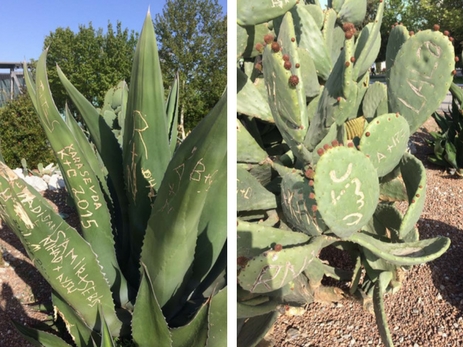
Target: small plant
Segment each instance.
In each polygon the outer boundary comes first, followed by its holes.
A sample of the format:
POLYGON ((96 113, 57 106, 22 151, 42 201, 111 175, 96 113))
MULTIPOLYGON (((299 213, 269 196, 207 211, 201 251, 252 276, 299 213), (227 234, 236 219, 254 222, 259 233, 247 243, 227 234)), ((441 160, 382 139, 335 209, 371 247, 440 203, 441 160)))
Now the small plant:
POLYGON ((14 323, 17 329, 32 343, 47 346, 71 346, 61 337, 69 333, 75 346, 220 346, 226 339, 226 161, 226 92, 215 107, 192 132, 181 145, 177 147, 177 82, 173 86, 169 99, 165 102, 160 65, 152 20, 148 12, 136 49, 127 101, 118 111, 124 113, 119 142, 111 128, 98 110, 77 91, 58 68, 58 73, 62 83, 81 115, 90 134, 90 141, 67 109, 64 121, 54 104, 47 79, 46 50, 39 58, 34 82, 29 74, 25 74, 27 87, 51 146, 80 219, 80 232, 68 225, 37 192, 23 181, 4 163, 0 162, 0 215, 19 238, 36 267, 51 285, 54 311, 66 323, 63 330, 58 323, 48 332, 14 323))
POLYGON ((463 96, 463 92, 460 87, 453 83, 450 89, 452 96, 452 109, 442 115, 436 112, 432 116, 440 128, 440 132, 431 132, 432 140, 428 142, 433 148, 433 154, 428 157, 428 160, 434 164, 450 168, 449 172, 463 178, 463 96))
POLYGON ((423 164, 407 151, 409 136, 419 128, 444 99, 452 81, 455 60, 452 42, 438 30, 425 30, 411 36, 404 26, 398 25, 391 30, 387 48, 386 84, 370 83, 369 69, 376 59, 381 43, 380 30, 385 3, 378 0, 376 18, 359 32, 356 27, 365 17, 367 1, 329 1, 330 8, 323 12, 317 2, 308 4, 293 0, 275 6, 243 2, 238 7, 238 120, 237 125, 238 153, 238 260, 238 347, 255 346, 282 312, 314 302, 353 300, 361 302, 367 310, 374 311, 379 331, 385 346, 392 346, 392 337, 388 327, 383 298, 385 292, 394 293, 401 287, 405 271, 411 266, 434 260, 448 249, 451 240, 443 236, 421 241, 416 225, 424 205, 426 193, 426 174, 423 164), (353 267, 320 259, 321 250, 328 248, 341 250, 351 257, 353 267), (324 284, 325 276, 345 283, 347 290, 324 284), (402 214, 395 205, 399 200, 408 206, 402 214))

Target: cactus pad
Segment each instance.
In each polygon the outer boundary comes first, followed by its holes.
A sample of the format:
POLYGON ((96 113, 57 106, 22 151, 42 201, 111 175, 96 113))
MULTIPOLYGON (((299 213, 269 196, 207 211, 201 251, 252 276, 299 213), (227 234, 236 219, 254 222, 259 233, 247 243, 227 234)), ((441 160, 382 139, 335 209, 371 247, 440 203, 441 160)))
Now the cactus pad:
POLYGON ((379 177, 384 176, 396 167, 400 160, 408 145, 409 131, 406 120, 398 114, 386 114, 381 116, 377 117, 368 124, 361 138, 359 148, 372 162, 377 171, 379 177))
POLYGON ((388 100, 390 112, 398 112, 405 117, 409 124, 411 133, 415 132, 426 120, 433 111, 437 109, 446 96, 453 79, 454 62, 454 48, 451 41, 439 31, 426 30, 419 32, 405 41, 397 54, 388 79, 388 100))
POLYGON ((283 212, 289 224, 298 230, 310 235, 321 235, 327 228, 320 215, 320 212, 316 210, 316 204, 313 186, 309 185, 309 180, 296 172, 292 173, 289 172, 282 176, 281 189, 281 204, 283 212))
POLYGON ((374 213, 379 197, 379 187, 377 177, 367 173, 376 172, 372 162, 362 153, 353 148, 343 147, 336 147, 329 150, 320 157, 315 172, 314 184, 317 204, 322 217, 333 233, 342 238, 348 237, 367 223, 374 213))

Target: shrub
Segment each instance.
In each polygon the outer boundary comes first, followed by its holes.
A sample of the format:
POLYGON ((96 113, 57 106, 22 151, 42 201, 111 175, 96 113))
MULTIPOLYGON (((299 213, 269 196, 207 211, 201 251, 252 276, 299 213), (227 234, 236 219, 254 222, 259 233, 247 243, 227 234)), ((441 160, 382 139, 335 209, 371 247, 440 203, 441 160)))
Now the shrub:
POLYGON ((35 168, 40 162, 48 164, 54 161, 54 157, 44 132, 40 124, 37 120, 37 115, 29 95, 23 94, 17 98, 7 103, 4 107, 0 109, 0 128, 1 152, 6 163, 11 167, 21 167, 21 158, 25 158, 31 168, 35 168))

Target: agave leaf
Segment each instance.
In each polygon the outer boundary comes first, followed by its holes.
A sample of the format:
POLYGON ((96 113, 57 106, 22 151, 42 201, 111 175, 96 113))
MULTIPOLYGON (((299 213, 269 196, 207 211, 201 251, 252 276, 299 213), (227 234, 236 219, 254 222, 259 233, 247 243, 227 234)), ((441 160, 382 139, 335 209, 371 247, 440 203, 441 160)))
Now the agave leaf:
POLYGON ((178 116, 179 94, 179 77, 178 72, 174 79, 166 104, 166 108, 167 122, 169 129, 169 140, 171 152, 172 156, 175 151, 177 143, 178 131, 177 127, 178 123, 178 116))
POLYGON ((99 318, 102 322, 101 340, 100 347, 114 347, 116 346, 114 340, 111 335, 108 325, 104 317, 103 307, 99 306, 99 318))
POLYGON ((151 280, 144 264, 142 264, 142 270, 141 283, 138 292, 135 306, 134 307, 132 322, 133 341, 140 347, 148 347, 152 346, 154 341, 161 346, 171 346, 172 344, 171 336, 165 319, 163 315, 155 294, 151 280), (145 328, 149 326, 149 330, 145 328))
POLYGON ((227 307, 227 288, 225 288, 214 295, 210 301, 210 305, 208 321, 208 336, 207 340, 206 347, 221 347, 227 339, 227 309, 223 309, 227 307))
POLYGON ((67 103, 65 106, 64 118, 67 125, 76 140, 77 145, 87 154, 86 158, 93 171, 99 180, 100 183, 106 196, 109 197, 110 193, 106 181, 107 170, 102 164, 96 155, 90 143, 75 119, 72 115, 69 109, 67 103))
POLYGON ((208 304, 204 304, 199 310, 194 317, 188 324, 178 328, 171 329, 172 337, 172 347, 201 347, 206 346, 207 337, 208 321, 208 304))
POLYGON ((98 332, 100 327, 96 319, 99 304, 104 307, 111 330, 114 334, 118 334, 122 324, 116 316, 111 294, 107 281, 101 271, 101 266, 90 245, 52 209, 45 199, 4 164, 0 162, 0 214, 7 223, 11 225, 25 247, 29 256, 39 271, 59 295, 65 299, 70 306, 79 308, 79 312, 87 325, 98 332))
MULTIPOLYGON (((44 51, 38 60, 36 76, 37 111, 41 123, 56 157, 68 190, 74 200, 81 224, 84 237, 92 246, 93 250, 99 257, 100 263, 103 267, 103 271, 116 295, 121 291, 121 298, 115 298, 121 301, 126 300, 126 288, 125 280, 120 272, 114 249, 111 218, 105 199, 98 180, 87 160, 87 156, 92 155, 80 149, 74 136, 63 120, 54 103, 48 82, 46 68, 46 61, 47 51, 44 51)), ((29 90, 33 86, 28 86, 29 90)))
POLYGON ((210 190, 204 205, 203 211, 200 218, 198 226, 198 236, 196 246, 194 259, 192 280, 195 287, 203 280, 212 268, 218 258, 227 239, 227 175, 225 169, 216 179, 216 183, 210 190))
POLYGON ((210 113, 205 117, 179 147, 171 161, 152 208, 152 213, 147 228, 141 256, 141 260, 146 266, 153 283, 155 293, 161 307, 170 301, 171 308, 164 308, 164 314, 168 317, 178 309, 177 303, 183 295, 183 290, 191 275, 191 265, 193 261, 199 224, 206 199, 210 198, 209 193, 214 185, 219 183, 215 180, 226 170, 226 133, 227 111, 226 92, 210 113))
MULTIPOLYGON (((128 260, 130 255, 129 241, 128 212, 128 199, 125 190, 123 175, 122 156, 122 150, 116 138, 104 120, 99 114, 98 110, 73 86, 63 73, 59 67, 57 67, 58 75, 67 92, 78 109, 90 133, 92 142, 97 150, 108 172, 109 182, 110 188, 116 193, 111 195, 114 202, 113 207, 118 209, 113 214, 115 218, 114 223, 117 233, 118 238, 116 242, 117 253, 120 259, 120 264, 128 264, 128 260)), ((125 112, 126 99, 122 101, 123 109, 121 112, 125 112)), ((137 272, 136 268, 133 272, 137 272)))
POLYGON ((79 347, 93 347, 92 329, 89 328, 75 310, 53 289, 52 296, 53 306, 59 315, 63 320, 66 326, 66 328, 73 338, 79 347))
POLYGON ((168 131, 163 84, 155 33, 150 13, 148 12, 139 38, 134 57, 131 76, 131 84, 129 92, 124 128, 123 149, 123 164, 129 201, 129 213, 132 256, 132 263, 137 265, 147 223, 151 212, 151 205, 159 188, 171 156, 171 151, 169 146, 168 131))
POLYGON ((276 321, 279 315, 279 311, 273 311, 260 316, 252 317, 246 320, 239 320, 238 324, 242 325, 238 329, 237 345, 241 347, 253 347, 257 345, 259 341, 263 339, 266 334, 270 329, 276 321))
POLYGON ((14 321, 11 321, 14 326, 18 331, 24 338, 35 346, 42 347, 72 347, 70 345, 56 335, 28 327, 14 321))
POLYGON ((27 64, 25 61, 23 65, 24 76, 26 83, 28 87, 28 93, 33 103, 35 109, 37 109, 37 104, 36 87, 35 83, 33 79, 31 71, 28 69, 27 64))

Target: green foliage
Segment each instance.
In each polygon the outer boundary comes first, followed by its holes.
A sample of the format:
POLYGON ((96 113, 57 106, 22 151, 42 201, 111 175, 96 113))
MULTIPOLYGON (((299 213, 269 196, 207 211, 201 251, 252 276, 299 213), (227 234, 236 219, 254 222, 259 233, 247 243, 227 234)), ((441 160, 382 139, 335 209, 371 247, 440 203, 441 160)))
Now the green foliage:
POLYGON ((162 13, 155 16, 154 23, 157 39, 160 44, 159 55, 163 63, 161 68, 164 76, 164 86, 170 86, 178 72, 180 83, 179 107, 180 121, 186 130, 191 130, 201 119, 214 106, 221 96, 221 91, 226 87, 227 45, 227 21, 217 0, 168 0, 165 4, 162 13))
POLYGON ((449 168, 450 173, 455 174, 460 177, 463 177, 463 142, 462 138, 463 134, 463 91, 456 84, 452 84, 451 91, 453 96, 452 103, 452 108, 447 112, 444 111, 442 115, 436 112, 432 115, 441 130, 438 132, 430 132, 433 138, 429 143, 433 148, 433 153, 428 158, 432 163, 449 168))
POLYGON ((371 23, 361 25, 360 16, 370 4, 366 1, 332 1, 322 24, 316 18, 318 12, 301 2, 284 12, 264 11, 266 5, 262 1, 255 17, 243 2, 242 23, 255 20, 256 26, 238 26, 238 124, 237 128, 238 150, 238 324, 241 347, 254 346, 275 320, 274 313, 291 306, 344 300, 362 300, 365 308, 373 301, 377 322, 384 344, 392 346, 382 295, 400 288, 403 268, 437 259, 449 248, 450 240, 442 236, 420 241, 416 224, 423 208, 426 194, 426 174, 423 164, 407 151, 409 136, 420 127, 443 100, 452 82, 455 59, 452 42, 440 30, 425 30, 409 37, 406 29, 398 24, 390 35, 388 46, 388 76, 386 85, 369 84, 369 68, 376 59, 380 49, 384 2, 376 2, 376 16, 371 23), (350 256, 356 268, 323 262, 318 258, 320 251, 329 246, 339 248, 350 256), (351 283, 348 290, 322 285, 324 276, 351 283), (407 207, 403 214, 395 207, 394 202, 400 202, 407 207), (358 33, 354 22, 363 28, 358 33))
MULTIPOLYGON (((409 0, 405 1, 397 0, 385 0, 385 9, 381 34, 383 42, 382 48, 378 57, 377 61, 385 61, 386 48, 388 37, 392 27, 398 23, 402 23, 411 31, 417 32, 431 27, 435 24, 439 24, 442 30, 448 30, 455 43, 455 54, 460 55, 462 51, 462 46, 458 43, 463 41, 463 8, 461 0, 439 2, 426 0, 409 0)), ((374 11, 373 7, 369 10, 374 11)))
POLYGON ((77 34, 69 28, 58 28, 46 37, 44 43, 44 49, 48 49, 47 68, 50 86, 57 106, 60 111, 64 110, 65 103, 68 99, 60 84, 56 69, 57 64, 75 87, 93 104, 100 108, 103 104, 105 92, 123 79, 129 84, 134 51, 137 41, 138 35, 122 27, 122 22, 117 22, 115 29, 110 22, 105 31, 101 28, 95 29, 90 22, 88 26, 80 25, 77 34))
POLYGON ((28 90, 53 151, 80 220, 79 230, 72 227, 55 212, 45 199, 0 161, 0 215, 21 241, 34 264, 51 286, 53 307, 66 326, 56 324, 51 328, 55 334, 14 323, 21 334, 32 343, 47 346, 70 346, 60 337, 70 333, 76 346, 152 346, 154 340, 161 346, 217 346, 217 341, 226 341, 226 235, 226 138, 227 106, 226 93, 184 141, 177 147, 178 82, 173 84, 169 97, 165 99, 156 39, 151 17, 148 12, 136 49, 128 94, 124 82, 107 92, 107 111, 125 113, 120 133, 114 133, 99 109, 95 108, 70 82, 58 66, 57 76, 80 113, 91 138, 91 143, 67 108, 63 118, 55 105, 48 81, 45 50, 38 60, 35 81, 25 67, 28 90))
POLYGON ((26 159, 30 169, 36 168, 40 162, 47 163, 51 163, 55 161, 53 154, 43 130, 37 120, 37 114, 30 98, 27 94, 22 94, 17 98, 8 102, 5 106, 0 109, 0 128, 1 152, 6 163, 12 168, 22 167, 21 159, 26 159))

